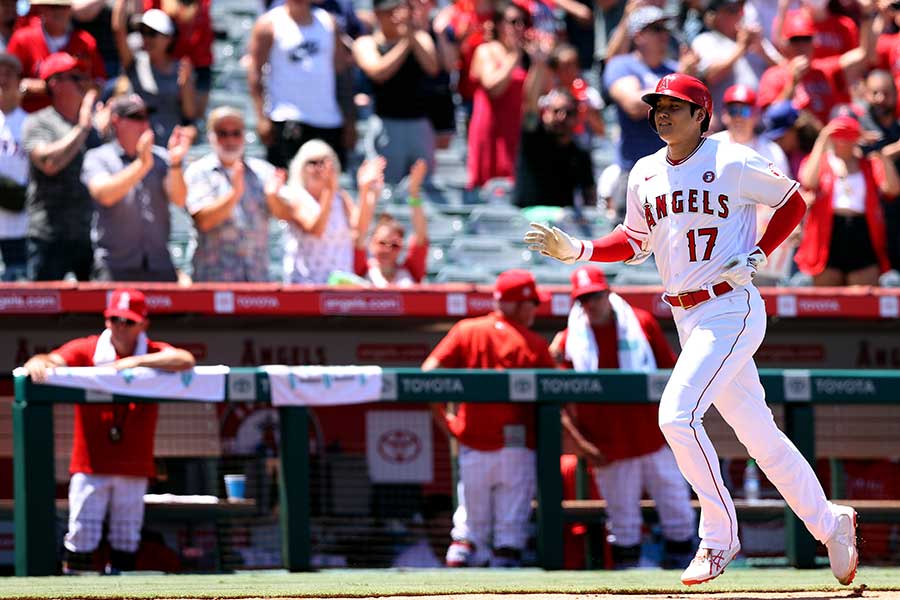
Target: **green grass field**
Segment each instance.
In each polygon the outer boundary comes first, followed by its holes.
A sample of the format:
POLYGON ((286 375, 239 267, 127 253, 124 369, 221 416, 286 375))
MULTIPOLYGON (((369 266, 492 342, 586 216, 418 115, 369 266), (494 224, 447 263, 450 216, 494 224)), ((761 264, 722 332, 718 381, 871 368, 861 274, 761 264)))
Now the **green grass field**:
MULTIPOLYGON (((230 598, 253 597, 353 597, 403 595, 440 595, 470 593, 619 593, 626 594, 653 593, 657 594, 676 593, 830 591, 846 598, 853 589, 837 585, 828 569, 802 570, 778 568, 732 568, 713 583, 687 588, 680 584, 677 571, 647 570, 620 571, 571 571, 549 572, 533 569, 511 570, 330 570, 313 573, 256 572, 226 575, 133 575, 117 577, 86 577, 0 578, 0 598, 230 598)), ((865 584, 869 590, 900 590, 900 568, 861 568, 853 585, 865 584)))

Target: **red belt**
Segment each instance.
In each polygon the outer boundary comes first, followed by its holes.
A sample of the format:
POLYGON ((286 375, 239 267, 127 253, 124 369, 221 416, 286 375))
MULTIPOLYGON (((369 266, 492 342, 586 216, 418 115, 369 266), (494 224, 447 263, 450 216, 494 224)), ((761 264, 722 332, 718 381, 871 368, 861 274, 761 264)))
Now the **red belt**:
POLYGON ((676 295, 663 295, 663 299, 671 306, 689 309, 708 300, 712 297, 717 297, 726 294, 734 289, 730 283, 726 281, 722 281, 712 286, 714 296, 710 294, 709 290, 703 289, 683 293, 676 295))

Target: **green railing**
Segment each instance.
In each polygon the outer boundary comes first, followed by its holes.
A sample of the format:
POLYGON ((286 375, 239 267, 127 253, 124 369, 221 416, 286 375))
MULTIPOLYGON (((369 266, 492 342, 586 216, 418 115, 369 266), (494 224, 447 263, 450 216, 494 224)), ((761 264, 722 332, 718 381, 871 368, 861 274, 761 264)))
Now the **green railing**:
MULTIPOLYGON (((416 369, 384 369, 381 401, 414 403, 433 402, 534 402, 537 420, 537 533, 539 565, 546 569, 562 569, 563 535, 562 483, 559 466, 561 448, 560 405, 569 402, 644 403, 658 401, 667 380, 668 372, 640 373, 601 371, 588 374, 551 370, 492 371, 438 370, 424 373, 416 369)), ((26 376, 15 379, 14 425, 15 567, 17 576, 49 575, 57 572, 56 521, 54 490, 54 443, 52 405, 56 403, 80 403, 100 400, 85 390, 33 384, 26 376)), ((900 371, 820 371, 763 369, 760 374, 770 404, 785 404, 785 431, 811 464, 815 457, 813 404, 894 404, 900 402, 900 371)), ((308 429, 307 407, 280 407, 280 488, 283 565, 292 572, 310 569, 309 451, 306 436, 297 434, 308 429)), ((233 368, 227 378, 226 401, 270 402, 268 375, 258 368, 233 368)), ((814 566, 816 543, 789 508, 786 512, 786 549, 791 564, 798 567, 814 566)), ((168 400, 115 395, 111 402, 156 402, 168 400)))

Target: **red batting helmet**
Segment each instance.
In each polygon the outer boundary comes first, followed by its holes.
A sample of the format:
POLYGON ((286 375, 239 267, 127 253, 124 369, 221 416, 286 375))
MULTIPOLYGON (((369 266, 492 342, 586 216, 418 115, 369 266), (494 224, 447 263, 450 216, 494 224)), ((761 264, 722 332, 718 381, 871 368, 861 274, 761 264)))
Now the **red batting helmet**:
POLYGON ((685 74, 677 73, 672 73, 659 80, 654 92, 643 95, 641 99, 651 107, 648 113, 648 117, 651 128, 656 132, 655 113, 657 100, 662 96, 668 96, 688 102, 704 109, 706 116, 701 125, 701 132, 706 132, 709 126, 713 107, 712 99, 708 89, 699 79, 685 74))

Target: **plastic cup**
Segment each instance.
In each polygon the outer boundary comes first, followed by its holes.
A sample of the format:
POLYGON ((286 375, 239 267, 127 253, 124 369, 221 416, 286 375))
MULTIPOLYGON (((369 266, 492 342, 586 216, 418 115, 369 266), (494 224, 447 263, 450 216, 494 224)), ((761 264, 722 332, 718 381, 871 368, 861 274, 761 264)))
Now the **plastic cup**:
POLYGON ((241 500, 245 499, 246 483, 246 476, 243 474, 226 474, 224 477, 226 492, 228 500, 241 500))

